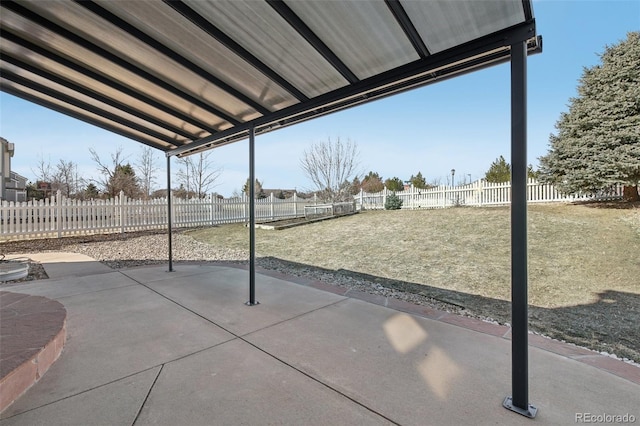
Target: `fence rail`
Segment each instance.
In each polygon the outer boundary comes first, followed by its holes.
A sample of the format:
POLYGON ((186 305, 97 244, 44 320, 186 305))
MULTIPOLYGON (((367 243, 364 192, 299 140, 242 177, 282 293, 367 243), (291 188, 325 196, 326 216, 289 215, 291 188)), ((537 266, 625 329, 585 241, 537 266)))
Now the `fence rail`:
MULTIPOLYGON (((53 198, 38 201, 20 202, 2 201, 0 208, 0 240, 40 238, 99 233, 129 232, 142 230, 163 229, 167 227, 167 198, 144 200, 132 200, 121 194, 113 199, 84 201, 66 198, 58 192, 53 198)), ((402 209, 427 209, 457 206, 485 206, 510 204, 510 184, 492 184, 481 180, 467 185, 453 187, 441 186, 429 189, 410 188, 395 194, 403 201, 402 209)), ((202 199, 172 199, 172 218, 174 227, 208 226, 229 223, 247 222, 249 218, 249 200, 247 196, 225 199, 212 196, 202 199)), ((316 198, 308 199, 301 198, 294 194, 291 198, 279 199, 272 196, 255 201, 256 220, 261 221, 305 216, 305 207, 318 205, 316 198)), ((530 180, 527 185, 528 199, 531 203, 548 202, 570 202, 582 200, 622 198, 622 189, 621 185, 606 193, 591 195, 586 194, 570 196, 561 193, 552 186, 530 180)), ((378 193, 361 193, 354 196, 357 210, 370 209, 384 209, 386 198, 393 192, 386 190, 378 193)))
MULTIPOLYGON (((59 193, 49 199, 25 202, 17 202, 2 201, 0 208, 0 240, 39 238, 101 233, 127 232, 145 230, 162 229, 168 226, 167 199, 133 200, 121 193, 118 197, 106 200, 77 200, 64 197, 59 193)), ((249 220, 249 200, 247 196, 225 199, 211 196, 203 199, 172 199, 172 219, 174 227, 208 226, 227 223, 241 223, 249 220)), ((287 199, 280 199, 273 196, 255 200, 256 221, 284 219, 304 216, 305 206, 317 204, 317 198, 305 199, 295 195, 287 199)))
MULTIPOLYGON (((483 180, 479 180, 470 184, 459 186, 442 186, 426 189, 411 187, 403 191, 398 191, 394 194, 403 201, 402 209, 425 209, 444 208, 458 206, 485 206, 508 205, 511 201, 511 183, 490 183, 483 180)), ((553 185, 540 183, 530 178, 527 184, 527 198, 529 203, 556 202, 569 202, 593 200, 618 199, 622 198, 623 188, 620 184, 610 191, 606 191, 596 194, 582 194, 570 195, 561 193, 553 185)), ((358 209, 383 209, 388 196, 395 192, 386 189, 377 193, 369 193, 361 192, 354 196, 358 209)))

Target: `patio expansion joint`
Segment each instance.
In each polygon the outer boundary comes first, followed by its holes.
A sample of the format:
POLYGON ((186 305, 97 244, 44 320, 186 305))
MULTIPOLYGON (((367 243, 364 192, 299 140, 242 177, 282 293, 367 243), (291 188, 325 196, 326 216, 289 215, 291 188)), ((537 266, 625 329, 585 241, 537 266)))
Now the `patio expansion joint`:
POLYGON ((165 364, 162 364, 159 369, 154 379, 145 396, 144 400, 141 404, 131 425, 134 426, 142 412, 143 409, 146 404, 149 397, 155 386, 157 381, 161 374, 164 368, 165 364))
MULTIPOLYGON (((1 419, 3 420, 18 416, 26 413, 35 410, 84 394, 129 378, 142 373, 150 371, 156 368, 160 368, 145 398, 145 403, 148 398, 152 390, 162 371, 166 365, 189 357, 225 344, 235 340, 243 340, 243 339, 234 335, 234 337, 215 344, 165 361, 114 379, 96 386, 63 397, 38 406, 33 407, 1 419)), ((143 403, 140 408, 140 410, 136 417, 137 418, 145 404, 143 403)))
MULTIPOLYGON (((18 412, 10 416, 0 418, 2 421, 16 417, 32 411, 37 410, 80 395, 99 389, 103 387, 108 386, 117 382, 154 369, 160 367, 163 367, 165 363, 159 365, 155 365, 126 375, 109 381, 101 384, 60 398, 37 406, 32 407, 23 411, 18 412)), ((155 384, 156 377, 153 384, 155 384)))
POLYGON ((245 343, 285 366, 303 375, 313 381, 319 384, 356 404, 366 410, 396 425, 400 424, 378 411, 353 398, 336 388, 316 377, 298 368, 254 343, 246 339, 245 337, 257 332, 301 317, 325 308, 346 302, 350 298, 345 298, 311 310, 263 328, 241 335, 233 332, 165 295, 157 291, 143 283, 132 278, 136 282, 169 301, 225 331, 235 337, 234 338, 210 347, 185 355, 179 359, 185 358, 195 354, 236 339, 245 343))
MULTIPOLYGON (((115 271, 134 281, 139 284, 144 285, 128 274, 128 272, 134 271, 142 269, 149 269, 159 266, 156 264, 149 265, 145 265, 136 267, 125 268, 115 271)), ((202 271, 196 271, 184 272, 180 271, 180 278, 185 278, 202 275, 210 274, 211 271, 204 270, 202 271)), ((165 278, 152 280, 155 283, 175 279, 175 276, 170 275, 165 278)), ((173 274, 179 271, 171 271, 165 270, 169 274, 173 274)), ((176 267, 182 264, 176 261, 176 267)), ((216 264, 209 266, 220 267, 220 266, 216 264)), ((181 263, 184 265, 191 265, 188 263, 181 263)))
POLYGON ((54 300, 64 300, 66 299, 84 295, 100 293, 110 291, 128 288, 130 287, 134 287, 139 283, 134 283, 130 284, 116 287, 98 289, 91 291, 82 292, 61 296, 57 298, 54 298, 54 300))
MULTIPOLYGON (((277 322, 266 326, 262 328, 251 331, 242 335, 236 335, 235 333, 229 332, 240 338, 238 339, 244 340, 244 337, 247 337, 251 335, 271 328, 282 324, 308 315, 323 309, 346 302, 350 298, 344 298, 330 303, 313 309, 283 320, 277 322)), ((250 342, 246 342, 250 344, 250 342)))

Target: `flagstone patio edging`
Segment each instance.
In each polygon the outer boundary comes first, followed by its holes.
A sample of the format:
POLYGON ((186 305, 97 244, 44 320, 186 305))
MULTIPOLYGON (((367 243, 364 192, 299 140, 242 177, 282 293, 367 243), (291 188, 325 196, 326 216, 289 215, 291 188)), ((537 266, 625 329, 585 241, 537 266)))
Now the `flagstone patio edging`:
POLYGON ((67 312, 63 305, 57 301, 42 297, 4 291, 0 291, 0 338, 1 342, 0 347, 0 413, 8 407, 42 377, 49 368, 59 357, 63 349, 66 337, 66 322, 67 312))

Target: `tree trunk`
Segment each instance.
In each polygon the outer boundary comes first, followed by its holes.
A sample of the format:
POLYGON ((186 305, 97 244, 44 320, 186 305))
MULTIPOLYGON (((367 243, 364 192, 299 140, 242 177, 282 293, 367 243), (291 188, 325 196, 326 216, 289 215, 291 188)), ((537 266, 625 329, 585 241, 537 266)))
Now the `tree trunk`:
POLYGON ((640 201, 640 195, 637 186, 626 186, 626 184, 623 188, 623 199, 626 201, 632 202, 636 201, 640 201))

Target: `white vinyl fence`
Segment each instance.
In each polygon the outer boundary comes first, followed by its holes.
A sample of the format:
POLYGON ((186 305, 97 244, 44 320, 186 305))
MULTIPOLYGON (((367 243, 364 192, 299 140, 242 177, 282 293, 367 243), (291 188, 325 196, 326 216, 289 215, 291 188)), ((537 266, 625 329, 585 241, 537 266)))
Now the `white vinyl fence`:
MULTIPOLYGON (((0 208, 0 240, 37 238, 87 234, 136 231, 167 228, 167 199, 133 200, 121 193, 118 197, 106 200, 80 200, 65 198, 59 193, 50 199, 25 202, 14 202, 2 201, 0 208)), ((172 221, 174 227, 185 227, 208 226, 226 223, 240 223, 249 221, 249 197, 221 199, 213 195, 203 199, 172 199, 172 221)), ((289 199, 280 199, 273 196, 255 200, 256 220, 260 221, 273 220, 304 216, 305 206, 317 204, 316 198, 307 199, 301 198, 295 194, 289 199)))
MULTIPOLYGON (((425 209, 444 208, 458 206, 485 206, 508 205, 511 201, 511 183, 489 183, 483 180, 479 180, 470 184, 459 186, 442 186, 426 189, 420 189, 413 187, 395 193, 403 202, 402 209, 425 209)), ((623 186, 618 186, 610 191, 597 194, 589 194, 569 195, 561 193, 552 185, 540 183, 530 178, 527 184, 527 198, 530 203, 553 202, 571 202, 584 200, 605 199, 618 199, 622 197, 623 186)), ((365 209, 384 209, 386 197, 394 193, 386 189, 377 193, 368 193, 362 192, 354 196, 358 210, 365 209)))
MULTIPOLYGON (((100 233, 126 232, 167 228, 167 198, 144 200, 132 200, 123 195, 107 200, 92 200, 84 201, 65 198, 59 193, 54 197, 40 201, 16 202, 2 201, 0 208, 0 240, 37 238, 100 233)), ((403 200, 402 209, 423 209, 459 206, 479 206, 506 205, 510 203, 510 183, 492 184, 481 180, 464 186, 449 187, 443 186, 424 190, 413 187, 395 194, 403 200)), ((240 223, 249 221, 249 199, 245 196, 238 198, 220 199, 214 195, 203 199, 172 199, 172 218, 174 227, 208 226, 226 223, 240 223)), ((305 216, 305 207, 318 206, 317 199, 303 199, 295 195, 289 199, 279 199, 272 196, 256 200, 256 221, 273 220, 305 216)), ((615 199, 622 197, 622 186, 618 187, 606 194, 568 196, 560 193, 552 186, 529 180, 528 185, 528 201, 533 202, 567 202, 596 199, 615 199)), ((386 199, 393 192, 385 190, 374 194, 362 192, 354 196, 356 210, 383 209, 386 199)))

